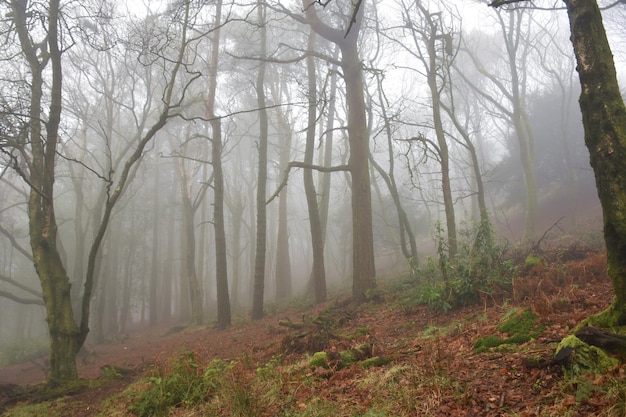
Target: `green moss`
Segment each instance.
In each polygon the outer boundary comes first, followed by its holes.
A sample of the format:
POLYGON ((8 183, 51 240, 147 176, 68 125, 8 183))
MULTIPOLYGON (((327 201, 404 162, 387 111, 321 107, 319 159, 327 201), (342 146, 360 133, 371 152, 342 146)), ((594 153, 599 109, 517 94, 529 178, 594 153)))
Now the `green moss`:
POLYGON ((535 338, 544 330, 544 326, 536 326, 535 324, 538 318, 529 307, 517 312, 503 322, 498 328, 499 332, 508 333, 512 335, 526 335, 535 338))
POLYGON ((537 317, 529 308, 521 310, 517 309, 511 310, 505 314, 505 319, 497 328, 499 332, 510 334, 508 338, 504 338, 494 335, 488 335, 477 340, 474 345, 475 353, 479 353, 493 347, 497 347, 503 345, 513 345, 525 343, 536 338, 539 334, 545 330, 545 326, 537 323, 537 317))
POLYGON ((342 367, 346 367, 358 361, 358 357, 357 354, 358 353, 353 350, 347 350, 340 352, 339 357, 341 362, 340 365, 342 367))
POLYGON ((531 338, 529 335, 521 334, 515 334, 510 337, 504 340, 503 344, 522 344, 527 342, 531 340, 531 338))
POLYGON ((573 331, 575 333, 581 329, 585 327, 590 326, 602 328, 612 328, 619 325, 620 315, 621 317, 621 312, 613 306, 615 304, 611 304, 608 308, 601 312, 588 317, 576 326, 573 331))
POLYGON ((539 265, 543 265, 545 262, 543 259, 533 254, 529 254, 526 258, 524 268, 528 271, 539 265))
POLYGON ((500 345, 504 342, 500 337, 493 335, 489 335, 479 338, 474 345, 474 349, 476 353, 482 352, 490 348, 495 347, 500 345))
POLYGON ((393 358, 389 356, 376 356, 363 360, 358 366, 362 369, 366 369, 372 367, 377 367, 385 365, 389 363, 393 360, 393 358))
POLYGON ((564 368, 565 374, 569 378, 589 372, 599 374, 603 374, 616 366, 620 361, 608 355, 602 350, 594 346, 590 346, 579 339, 576 336, 572 335, 563 339, 559 344, 556 351, 557 356, 562 349, 567 348, 573 349, 570 359, 564 368))
POLYGON ((309 366, 312 368, 316 368, 320 367, 324 368, 328 368, 328 364, 329 360, 327 352, 321 351, 313 354, 312 358, 309 362, 309 366))

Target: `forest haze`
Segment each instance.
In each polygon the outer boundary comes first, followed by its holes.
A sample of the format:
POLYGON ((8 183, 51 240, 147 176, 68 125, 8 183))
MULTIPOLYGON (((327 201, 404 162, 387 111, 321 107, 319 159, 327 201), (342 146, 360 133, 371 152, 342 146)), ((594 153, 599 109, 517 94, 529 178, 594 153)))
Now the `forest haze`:
MULTIPOLYGON (((376 276, 392 271, 414 271, 436 258, 455 260, 485 232, 497 245, 533 248, 549 236, 569 243, 583 235, 601 245, 602 214, 578 102, 581 91, 565 10, 487 7, 486 3, 396 0, 366 1, 355 11, 349 1, 334 0, 326 4, 254 0, 247 2, 175 0, 150 3, 145 9, 112 0, 0 0, 0 100, 0 350, 17 341, 48 348, 48 337, 75 355, 87 337, 93 343, 119 339, 140 327, 176 324, 231 324, 231 314, 261 318, 269 304, 304 295, 320 303, 338 287, 352 287, 354 299, 363 301, 376 286, 376 276)), ((626 81, 626 7, 622 4, 602 11, 622 87, 626 81)), ((65 355, 52 356, 53 373, 62 379, 76 375, 60 365, 65 355)))

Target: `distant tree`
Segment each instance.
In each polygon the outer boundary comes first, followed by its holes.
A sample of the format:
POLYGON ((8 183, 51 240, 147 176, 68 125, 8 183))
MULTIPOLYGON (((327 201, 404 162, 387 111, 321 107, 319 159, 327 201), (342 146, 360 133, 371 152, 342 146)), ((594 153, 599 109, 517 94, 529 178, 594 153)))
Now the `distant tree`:
POLYGON ((256 248, 254 268, 253 295, 251 317, 255 319, 261 319, 264 315, 265 268, 266 264, 267 242, 266 188, 267 182, 268 124, 268 118, 266 106, 265 81, 267 46, 266 7, 263 0, 257 0, 257 20, 259 35, 259 51, 258 56, 261 62, 259 63, 256 82, 257 106, 259 110, 258 163, 258 173, 256 199, 256 248))
MULTIPOLYGON (((315 299, 318 304, 326 300, 326 277, 324 259, 324 244, 318 203, 313 176, 313 170, 310 168, 304 168, 304 185, 307 203, 313 255, 313 266, 311 276, 315 299)), ((308 53, 306 60, 308 85, 307 89, 309 102, 308 109, 308 117, 306 131, 306 143, 305 148, 304 163, 311 166, 313 163, 316 133, 317 107, 317 81, 315 64, 315 60, 313 54, 316 37, 315 33, 312 29, 309 38, 307 48, 308 53)))
MULTIPOLYGON (((393 142, 392 119, 388 114, 388 104, 383 89, 383 84, 380 74, 376 73, 375 76, 377 84, 378 98, 378 102, 382 119, 384 135, 387 143, 388 167, 386 170, 378 163, 370 151, 370 163, 386 184, 393 201, 397 215, 400 234, 399 238, 402 253, 411 267, 417 266, 419 262, 416 239, 412 224, 402 201, 399 188, 396 181, 395 170, 395 159, 393 142)), ((373 110, 375 99, 370 96, 370 114, 373 110)))
POLYGON ((482 99, 484 103, 504 118, 513 131, 517 142, 517 149, 523 170, 525 226, 522 241, 529 241, 534 238, 538 204, 537 195, 537 181, 535 167, 535 141, 526 104, 526 98, 529 88, 529 58, 533 49, 531 29, 535 23, 530 11, 514 10, 507 14, 498 12, 496 18, 501 34, 493 36, 500 37, 504 43, 504 53, 488 65, 481 59, 480 52, 485 42, 478 42, 471 51, 466 37, 462 49, 472 61, 477 71, 482 77, 483 83, 479 83, 467 76, 468 72, 462 68, 457 68, 456 72, 482 99))
POLYGON ((450 57, 449 49, 452 48, 452 34, 442 21, 447 17, 440 11, 431 13, 421 2, 408 5, 404 4, 405 27, 410 31, 411 47, 402 45, 406 51, 419 60, 423 67, 430 96, 432 120, 432 128, 434 132, 435 140, 426 139, 423 135, 419 135, 423 143, 433 148, 437 156, 441 171, 441 191, 443 199, 446 222, 448 256, 453 259, 457 251, 456 217, 455 213, 450 174, 451 173, 449 145, 443 122, 442 105, 442 92, 447 81, 446 73, 450 65, 447 61, 450 57), (412 13, 414 9, 418 13, 412 13))
POLYGON ((214 217, 215 239, 217 307, 218 312, 217 323, 217 328, 225 328, 231 325, 231 310, 228 283, 226 239, 224 211, 224 177, 222 163, 222 154, 223 144, 221 124, 221 118, 216 117, 215 104, 217 85, 218 65, 220 42, 220 30, 222 23, 222 0, 217 0, 216 4, 214 30, 211 36, 211 50, 208 75, 209 79, 206 108, 211 127, 212 135, 211 141, 212 147, 211 159, 213 168, 214 186, 214 217))
MULTIPOLYGON (((278 227, 276 241, 276 281, 275 296, 278 301, 292 295, 292 280, 288 217, 289 217, 288 204, 288 187, 285 187, 280 194, 278 204, 278 227)), ((292 145, 293 127, 290 118, 290 113, 277 106, 275 113, 278 135, 281 139, 279 145, 279 159, 278 164, 281 171, 287 169, 290 159, 292 145)), ((273 103, 282 103, 284 95, 288 94, 286 85, 287 83, 284 77, 279 78, 275 71, 270 82, 270 87, 273 103)))

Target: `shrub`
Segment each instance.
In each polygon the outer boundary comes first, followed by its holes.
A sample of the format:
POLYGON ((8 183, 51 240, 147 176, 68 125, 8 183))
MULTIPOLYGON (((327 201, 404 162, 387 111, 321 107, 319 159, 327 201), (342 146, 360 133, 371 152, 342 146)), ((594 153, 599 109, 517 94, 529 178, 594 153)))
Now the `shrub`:
POLYGON ((497 295, 510 289, 517 269, 513 260, 508 257, 507 245, 495 239, 490 223, 478 223, 464 229, 459 233, 458 252, 452 260, 448 255, 448 246, 443 235, 443 229, 439 223, 436 229, 436 235, 438 251, 438 259, 429 258, 425 265, 420 267, 411 266, 411 279, 414 286, 407 290, 402 300, 403 307, 408 310, 417 303, 426 304, 433 309, 445 311, 455 308, 476 303, 484 295, 497 295))
POLYGON ((163 416, 168 415, 171 408, 176 407, 189 408, 208 400, 217 392, 230 365, 220 360, 214 360, 203 370, 194 352, 185 352, 155 371, 155 374, 147 379, 147 387, 143 387, 143 391, 132 401, 128 410, 140 417, 155 416, 163 416))

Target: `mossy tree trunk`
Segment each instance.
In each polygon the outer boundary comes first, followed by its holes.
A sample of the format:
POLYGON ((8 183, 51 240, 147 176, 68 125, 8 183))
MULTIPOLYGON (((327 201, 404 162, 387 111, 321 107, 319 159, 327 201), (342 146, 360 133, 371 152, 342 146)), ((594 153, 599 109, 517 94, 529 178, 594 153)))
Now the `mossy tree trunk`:
POLYGON ((570 22, 571 38, 574 49, 581 86, 581 95, 579 100, 585 133, 585 141, 590 153, 590 162, 595 174, 597 190, 602 205, 609 277, 613 285, 615 296, 609 309, 592 319, 593 323, 604 326, 622 325, 626 324, 626 162, 626 107, 619 90, 613 58, 596 0, 565 0, 570 22))
POLYGON ((75 358, 81 343, 80 330, 74 318, 71 297, 71 285, 57 246, 57 227, 54 206, 54 190, 56 155, 62 108, 62 79, 61 52, 59 48, 59 0, 51 0, 48 7, 47 26, 47 48, 42 48, 34 43, 30 33, 30 17, 26 10, 28 6, 26 0, 15 0, 11 2, 12 15, 23 55, 28 65, 31 75, 30 85, 29 132, 30 155, 27 172, 16 168, 30 186, 28 210, 30 241, 35 269, 40 279, 50 338, 50 381, 55 382, 77 379, 77 371, 75 358), (46 113, 43 109, 44 87, 48 84, 44 79, 44 70, 50 74, 49 89, 49 108, 46 113), (45 112, 48 117, 46 124, 42 122, 45 112))

